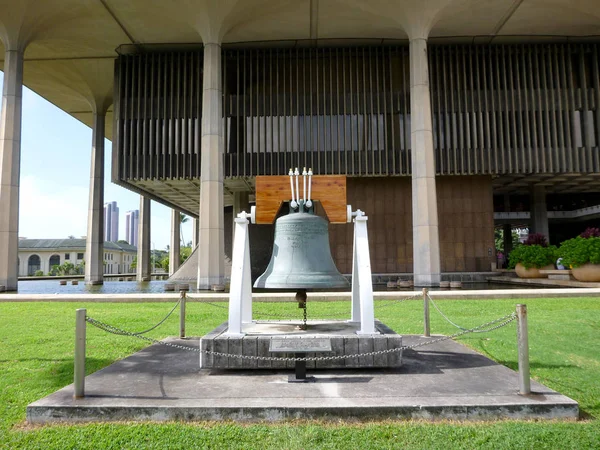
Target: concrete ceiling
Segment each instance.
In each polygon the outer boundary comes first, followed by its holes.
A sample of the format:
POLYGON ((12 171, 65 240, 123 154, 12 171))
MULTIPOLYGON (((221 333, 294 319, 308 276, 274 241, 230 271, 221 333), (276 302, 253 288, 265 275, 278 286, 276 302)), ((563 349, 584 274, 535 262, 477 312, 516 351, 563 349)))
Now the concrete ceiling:
MULTIPOLYGON (((516 36, 521 41, 540 37, 558 39, 600 36, 600 9, 596 0, 368 0, 170 0, 0 0, 0 57, 5 47, 26 47, 24 77, 27 86, 66 112, 89 125, 95 108, 100 104, 112 104, 112 67, 118 45, 126 44, 154 44, 197 43, 220 40, 226 44, 257 41, 296 41, 312 40, 324 45, 341 41, 406 40, 410 36, 426 35, 434 41, 463 41, 496 42, 509 41, 516 36)), ((107 137, 112 137, 112 120, 107 120, 107 137)))
MULTIPOLYGON (((112 138, 112 112, 113 65, 117 47, 124 44, 169 44, 215 42, 236 45, 246 42, 287 41, 289 45, 310 42, 320 45, 334 45, 353 42, 405 41, 410 37, 428 37, 434 42, 498 42, 600 38, 600 9, 596 0, 296 0, 0 0, 0 66, 5 47, 25 49, 24 81, 27 86, 83 123, 91 125, 94 110, 108 110, 106 137, 112 138)), ((195 207, 198 185, 188 184, 184 186, 139 186, 147 190, 172 191, 173 198, 189 197, 189 208, 195 207)), ((495 187, 508 191, 520 190, 521 179, 497 179, 495 187)), ((597 190, 597 180, 552 180, 571 188, 580 188, 582 182, 591 183, 597 190)), ((247 189, 232 182, 228 189, 247 189)))

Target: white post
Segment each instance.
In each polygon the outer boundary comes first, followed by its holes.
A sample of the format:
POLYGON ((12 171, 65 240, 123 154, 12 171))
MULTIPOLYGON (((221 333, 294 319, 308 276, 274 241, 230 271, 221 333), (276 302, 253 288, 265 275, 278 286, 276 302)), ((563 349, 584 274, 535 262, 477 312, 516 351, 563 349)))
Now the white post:
MULTIPOLYGON (((378 334, 375 328, 373 297, 372 278, 368 240, 367 227, 367 217, 359 210, 354 220, 355 227, 354 240, 354 248, 355 260, 353 270, 353 277, 356 271, 359 279, 356 285, 353 278, 353 287, 358 288, 358 302, 360 306, 360 330, 356 333, 360 335, 371 334, 378 334)), ((354 303, 355 294, 353 291, 353 311, 355 306, 354 303)))
POLYGON ((179 337, 181 338, 185 338, 185 330, 186 308, 186 292, 187 291, 184 290, 180 291, 180 328, 179 337))
POLYGON ((75 348, 74 361, 74 398, 81 398, 85 396, 85 363, 86 341, 86 309, 77 309, 76 312, 75 348))
POLYGON ((352 274, 352 295, 351 318, 350 322, 356 323, 360 321, 360 282, 358 269, 357 254, 356 236, 357 230, 355 224, 354 228, 353 243, 353 251, 352 274))
POLYGON ((233 248, 229 306, 229 318, 227 336, 243 336, 242 323, 248 323, 252 321, 252 298, 250 270, 249 240, 248 235, 248 221, 244 212, 241 212, 238 217, 234 219, 236 228, 233 248))
POLYGON ((427 288, 423 288, 422 295, 423 293, 424 315, 424 336, 426 337, 430 337, 430 316, 429 303, 428 290, 427 288))
POLYGON ((523 304, 516 305, 517 321, 518 354, 519 384, 519 394, 526 395, 531 393, 530 382, 529 350, 528 339, 527 307, 523 304))

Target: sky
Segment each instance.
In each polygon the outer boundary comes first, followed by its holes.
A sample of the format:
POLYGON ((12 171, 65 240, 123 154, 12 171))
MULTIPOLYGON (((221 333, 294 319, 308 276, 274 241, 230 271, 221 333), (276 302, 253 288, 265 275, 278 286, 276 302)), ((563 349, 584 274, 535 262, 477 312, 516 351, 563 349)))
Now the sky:
MULTIPOLYGON (((23 93, 19 223, 19 236, 30 238, 66 238, 71 235, 78 238, 87 235, 87 218, 91 155, 92 130, 88 127, 25 87, 23 93)), ((125 212, 139 208, 140 198, 138 194, 111 183, 111 141, 105 140, 105 180, 104 202, 116 201, 119 208, 119 239, 125 239, 125 212)), ((151 245, 153 249, 164 249, 169 245, 171 209, 152 200, 151 205, 151 245)), ((182 238, 187 242, 191 240, 192 232, 191 219, 182 228, 182 238)), ((3 74, 0 72, 0 86, 3 82, 3 74)))

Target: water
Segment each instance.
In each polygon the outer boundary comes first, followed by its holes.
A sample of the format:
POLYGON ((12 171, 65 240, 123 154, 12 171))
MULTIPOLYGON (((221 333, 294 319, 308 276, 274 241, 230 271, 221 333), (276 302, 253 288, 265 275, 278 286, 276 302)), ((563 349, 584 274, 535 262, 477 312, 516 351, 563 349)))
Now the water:
POLYGON ((67 285, 61 286, 58 279, 56 280, 43 280, 19 281, 18 286, 18 294, 121 294, 144 293, 163 293, 166 281, 137 282, 135 281, 105 281, 103 285, 87 285, 80 279, 78 285, 72 285, 70 279, 67 285))
MULTIPOLYGON (((72 285, 70 280, 67 285, 61 286, 58 279, 56 280, 43 280, 19 281, 18 289, 18 294, 122 294, 145 293, 164 293, 164 286, 168 281, 135 282, 137 281, 105 281, 103 285, 86 285, 81 279, 78 285, 72 285)), ((462 290, 517 289, 540 288, 534 286, 524 285, 497 283, 475 282, 477 283, 463 283, 462 290)), ((395 291, 402 292, 418 290, 420 288, 390 288, 389 290, 385 284, 377 284, 373 286, 375 291, 379 292, 386 291, 395 291)), ((269 290, 261 289, 256 289, 255 292, 269 292, 269 290)), ((438 288, 430 288, 430 290, 441 290, 438 288)), ((193 286, 190 286, 192 292, 194 292, 193 286)))

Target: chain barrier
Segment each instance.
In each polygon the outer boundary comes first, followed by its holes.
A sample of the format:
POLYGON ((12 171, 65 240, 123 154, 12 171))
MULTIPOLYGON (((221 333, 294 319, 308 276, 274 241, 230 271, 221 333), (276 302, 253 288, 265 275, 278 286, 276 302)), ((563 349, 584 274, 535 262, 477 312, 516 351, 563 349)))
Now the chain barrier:
MULTIPOLYGON (((421 293, 415 295, 392 300, 384 303, 374 302, 374 305, 378 310, 384 308, 401 303, 405 301, 413 300, 423 298, 421 293)), ((252 315, 258 318, 270 318, 284 320, 294 320, 299 318, 297 316, 283 315, 285 314, 270 313, 255 311, 252 315)), ((319 317, 318 320, 333 319, 345 317, 347 318, 350 314, 347 312, 343 312, 341 313, 332 313, 328 314, 324 317, 319 317)))
MULTIPOLYGON (((442 317, 449 323, 457 328, 461 330, 465 330, 468 329, 459 325, 454 322, 443 313, 433 300, 429 294, 427 292, 427 296, 430 302, 442 317)), ((492 330, 477 330, 479 331, 474 331, 474 333, 484 333, 492 330)))
MULTIPOLYGON (((123 335, 128 335, 137 336, 145 334, 157 328, 161 325, 170 317, 180 304, 181 302, 181 298, 179 298, 179 299, 170 312, 158 323, 152 327, 148 329, 142 331, 136 332, 125 332, 121 334, 123 335)), ((113 334, 117 334, 119 333, 115 333, 113 334)))
POLYGON ((477 327, 463 330, 451 335, 421 342, 416 344, 389 349, 363 353, 348 355, 343 355, 299 358, 301 357, 281 357, 257 356, 233 354, 200 349, 158 340, 145 336, 139 334, 126 331, 87 316, 85 321, 106 332, 117 335, 131 336, 148 342, 182 350, 190 351, 201 354, 207 354, 215 356, 252 360, 269 361, 330 361, 351 358, 374 356, 392 353, 416 348, 452 339, 487 328, 486 333, 498 329, 507 325, 516 319, 517 316, 515 312, 483 324, 477 327))

